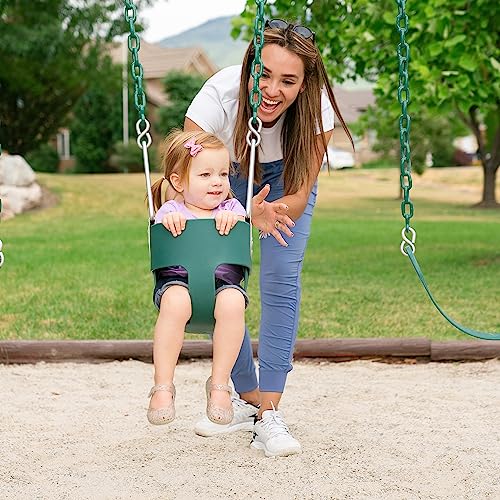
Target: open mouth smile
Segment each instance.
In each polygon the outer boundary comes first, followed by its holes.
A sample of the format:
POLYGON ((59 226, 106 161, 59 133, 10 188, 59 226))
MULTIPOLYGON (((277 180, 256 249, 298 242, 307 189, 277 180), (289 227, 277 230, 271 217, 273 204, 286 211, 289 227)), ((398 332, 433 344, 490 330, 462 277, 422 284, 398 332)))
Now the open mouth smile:
POLYGON ((261 109, 265 112, 270 113, 274 111, 278 106, 281 102, 282 101, 273 100, 263 97, 262 96, 261 109))

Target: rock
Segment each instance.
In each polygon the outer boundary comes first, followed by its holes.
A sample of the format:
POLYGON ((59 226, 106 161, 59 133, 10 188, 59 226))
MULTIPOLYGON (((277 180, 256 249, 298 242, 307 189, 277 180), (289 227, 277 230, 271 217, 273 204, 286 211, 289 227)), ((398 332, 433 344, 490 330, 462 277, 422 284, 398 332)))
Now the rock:
POLYGON ((21 187, 4 185, 0 185, 0 197, 3 201, 2 211, 5 211, 5 215, 8 216, 10 212, 15 215, 19 214, 26 211, 39 206, 42 200, 42 191, 40 186, 36 183, 32 183, 29 187, 21 187))
POLYGON ((14 155, 9 155, 4 152, 0 157, 0 198, 2 201, 2 211, 0 214, 1 219, 6 219, 30 209, 40 206, 42 199, 42 190, 40 186, 36 181, 36 174, 22 156, 14 155))
POLYGON ((10 155, 3 153, 0 157, 0 185, 21 186, 29 186, 36 181, 36 174, 24 158, 18 155, 10 155))

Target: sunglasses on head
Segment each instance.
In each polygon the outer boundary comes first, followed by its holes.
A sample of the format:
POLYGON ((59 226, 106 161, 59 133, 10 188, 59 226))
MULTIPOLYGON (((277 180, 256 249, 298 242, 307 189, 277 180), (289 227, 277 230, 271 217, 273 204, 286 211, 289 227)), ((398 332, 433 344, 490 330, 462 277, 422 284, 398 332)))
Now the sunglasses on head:
POLYGON ((300 25, 295 25, 281 19, 272 19, 266 21, 265 26, 267 28, 285 30, 289 29, 299 35, 305 39, 312 39, 313 43, 315 39, 315 32, 307 27, 300 25))

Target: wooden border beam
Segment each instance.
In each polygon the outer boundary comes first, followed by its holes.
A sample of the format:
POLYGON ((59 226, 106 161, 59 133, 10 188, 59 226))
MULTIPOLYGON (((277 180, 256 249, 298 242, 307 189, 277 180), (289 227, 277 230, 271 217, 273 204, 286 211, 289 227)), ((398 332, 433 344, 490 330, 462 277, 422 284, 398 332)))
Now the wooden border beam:
MULTIPOLYGON (((322 358, 337 362, 359 359, 392 360, 402 360, 406 358, 418 359, 424 361, 438 361, 481 360, 500 358, 500 342, 492 341, 460 341, 434 342, 424 338, 362 338, 358 339, 329 339, 297 340, 293 359, 322 358)), ((133 359, 152 363, 152 341, 147 340, 89 341, 85 340, 41 341, 24 340, 19 341, 0 341, 0 364, 19 364, 43 362, 83 362, 94 363, 133 359)), ((181 359, 211 358, 212 354, 212 345, 210 340, 185 340, 180 356, 181 359)), ((253 341, 254 356, 257 351, 257 342, 253 341)))

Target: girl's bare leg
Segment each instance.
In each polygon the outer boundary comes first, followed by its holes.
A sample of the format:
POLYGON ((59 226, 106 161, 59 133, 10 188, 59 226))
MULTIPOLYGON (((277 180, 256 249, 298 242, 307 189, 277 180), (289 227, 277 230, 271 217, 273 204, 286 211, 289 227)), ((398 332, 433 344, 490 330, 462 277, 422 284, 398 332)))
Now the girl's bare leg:
MULTIPOLYGON (((213 349, 212 384, 228 384, 229 382, 231 371, 238 356, 241 347, 245 329, 245 300, 242 294, 238 290, 231 288, 223 290, 217 294, 215 308, 215 327, 213 337, 213 349)), ((223 408, 231 408, 231 403, 230 393, 224 391, 220 391, 216 390, 211 393, 212 402, 217 406, 223 408)))
MULTIPOLYGON (((153 359, 154 363, 154 385, 173 383, 174 373, 183 342, 186 323, 192 315, 191 300, 187 288, 181 286, 173 285, 166 290, 161 299, 160 310, 154 330, 153 359)), ((153 396, 150 403, 150 408, 160 408, 169 405, 173 395, 166 391, 158 391, 153 396)))

